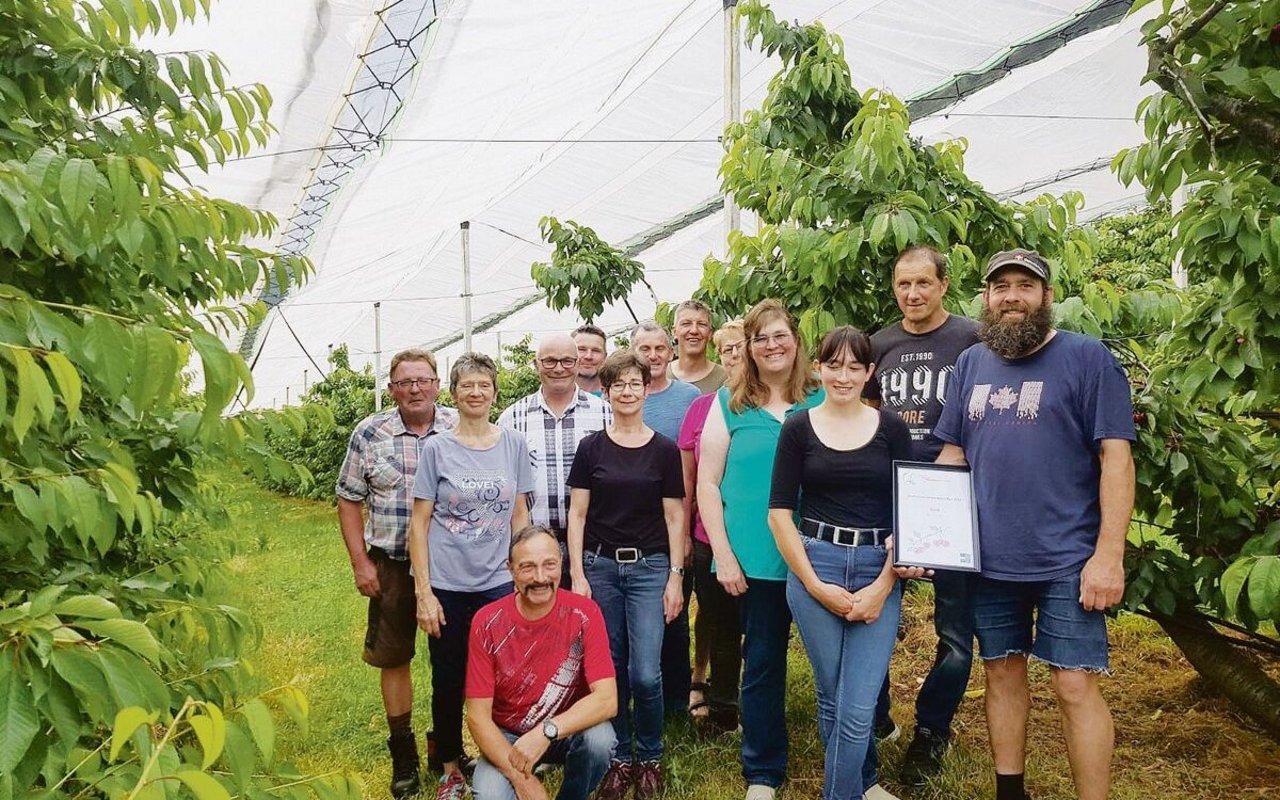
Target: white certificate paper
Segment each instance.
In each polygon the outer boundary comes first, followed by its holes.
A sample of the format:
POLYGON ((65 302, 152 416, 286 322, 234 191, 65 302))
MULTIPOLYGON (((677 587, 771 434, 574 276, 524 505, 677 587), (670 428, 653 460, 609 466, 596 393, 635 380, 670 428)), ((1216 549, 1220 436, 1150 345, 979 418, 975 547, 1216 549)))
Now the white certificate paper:
POLYGON ((969 467, 919 462, 894 461, 894 541, 895 565, 975 572, 980 570, 977 516, 969 467))

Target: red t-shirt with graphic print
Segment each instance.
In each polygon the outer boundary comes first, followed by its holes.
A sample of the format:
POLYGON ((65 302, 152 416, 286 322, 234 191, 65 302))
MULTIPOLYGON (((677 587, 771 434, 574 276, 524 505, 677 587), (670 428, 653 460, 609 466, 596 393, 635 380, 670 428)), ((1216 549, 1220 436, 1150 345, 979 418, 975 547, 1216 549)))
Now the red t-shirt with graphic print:
POLYGON ((520 615, 514 594, 485 606, 477 613, 471 625, 465 694, 469 698, 493 698, 493 722, 506 731, 522 734, 573 705, 589 692, 590 683, 615 676, 602 614, 593 600, 559 589, 552 612, 533 622, 520 615))

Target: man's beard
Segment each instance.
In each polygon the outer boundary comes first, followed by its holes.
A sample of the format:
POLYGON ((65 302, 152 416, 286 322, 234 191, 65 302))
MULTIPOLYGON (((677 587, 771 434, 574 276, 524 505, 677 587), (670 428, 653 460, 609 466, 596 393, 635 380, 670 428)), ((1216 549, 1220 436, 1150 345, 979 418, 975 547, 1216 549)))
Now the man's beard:
POLYGON ((1015 359, 1028 355, 1042 344, 1052 328, 1053 318, 1051 302, 1046 298, 1038 309, 1032 310, 1023 307, 1024 317, 1017 321, 1001 321, 1002 312, 1011 308, 992 309, 988 306, 983 308, 979 338, 993 351, 1005 359, 1015 359))

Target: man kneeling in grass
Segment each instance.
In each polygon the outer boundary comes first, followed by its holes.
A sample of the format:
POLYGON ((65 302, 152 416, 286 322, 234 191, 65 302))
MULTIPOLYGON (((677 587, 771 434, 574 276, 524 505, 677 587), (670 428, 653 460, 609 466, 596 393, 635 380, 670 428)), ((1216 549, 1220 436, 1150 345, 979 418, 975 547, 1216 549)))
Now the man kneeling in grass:
POLYGON ((616 740, 610 721, 617 711, 617 691, 605 625, 599 607, 590 599, 559 589, 562 565, 558 542, 549 528, 533 524, 512 535, 508 565, 514 581, 515 594, 485 606, 476 614, 470 632, 466 687, 467 724, 483 756, 476 767, 472 788, 476 800, 545 800, 548 794, 533 769, 541 762, 565 764, 558 800, 586 800, 602 779, 610 763, 616 740))

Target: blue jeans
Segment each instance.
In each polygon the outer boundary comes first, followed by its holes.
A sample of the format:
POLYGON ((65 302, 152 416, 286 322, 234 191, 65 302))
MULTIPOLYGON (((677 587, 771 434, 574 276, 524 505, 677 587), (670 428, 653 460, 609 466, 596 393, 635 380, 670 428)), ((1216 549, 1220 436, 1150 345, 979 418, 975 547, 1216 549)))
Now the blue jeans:
MULTIPOLYGON (((924 728, 943 738, 951 738, 951 724, 967 689, 972 667, 974 634, 973 603, 973 583, 976 576, 970 573, 939 570, 934 577, 935 605, 934 626, 938 641, 934 662, 919 692, 916 702, 916 729, 924 728)), ((887 674, 876 709, 876 726, 891 724, 889 682, 887 674)))
POLYGON ((974 634, 972 587, 975 576, 970 573, 940 570, 934 575, 935 605, 934 626, 938 641, 934 663, 919 692, 916 703, 916 726, 950 739, 952 721, 967 688, 972 666, 974 634))
MULTIPOLYGON (((877 782, 873 727, 876 703, 893 649, 901 610, 901 585, 896 583, 874 623, 849 622, 831 612, 810 594, 794 575, 788 576, 787 599, 813 667, 817 700, 820 735, 825 747, 823 799, 830 800, 861 798, 865 790, 877 782)), ((847 547, 803 536, 806 553, 819 579, 854 592, 872 583, 882 571, 886 557, 886 548, 875 546, 847 547)))
POLYGON ((788 745, 785 712, 787 660, 787 648, 792 618, 786 599, 786 581, 747 578, 747 591, 740 598, 743 667, 741 693, 742 773, 747 784, 780 787, 786 776, 788 745))
POLYGON ((979 576, 973 590, 974 616, 980 654, 984 660, 1000 659, 1012 654, 1027 655, 1054 668, 1109 674, 1109 654, 1105 613, 1098 611, 1085 611, 1080 603, 1080 571, 1056 579, 1025 582, 1003 581, 979 576))
POLYGON ((616 758, 623 761, 657 761, 663 752, 662 728, 663 714, 661 655, 665 625, 662 597, 669 575, 669 558, 665 553, 646 556, 633 563, 619 563, 591 551, 584 554, 584 572, 591 589, 591 597, 600 607, 608 634, 618 687, 618 713, 612 722, 617 738, 616 758))
MULTIPOLYGON (((612 725, 607 721, 552 743, 540 763, 562 763, 564 767, 563 780, 556 800, 586 800, 602 779, 608 768, 616 740, 612 725)), ((472 792, 475 800, 517 800, 516 792, 502 772, 482 756, 477 762, 472 782, 472 792)), ((514 743, 519 737, 512 732, 502 731, 510 743, 514 743)))

